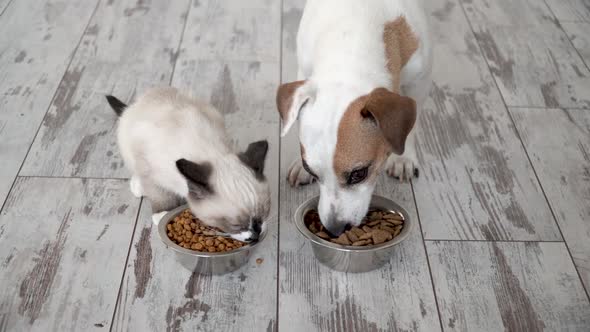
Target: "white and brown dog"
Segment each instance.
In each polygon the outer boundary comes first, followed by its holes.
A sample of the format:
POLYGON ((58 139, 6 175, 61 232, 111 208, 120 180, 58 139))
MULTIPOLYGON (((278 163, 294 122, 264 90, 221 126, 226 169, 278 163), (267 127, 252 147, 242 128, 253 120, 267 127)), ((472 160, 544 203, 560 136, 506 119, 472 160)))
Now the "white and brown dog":
POLYGON ((277 105, 282 121, 282 136, 286 134, 298 118, 300 125, 301 158, 297 158, 290 167, 288 178, 292 186, 303 185, 318 180, 320 188, 319 212, 322 222, 332 234, 340 234, 347 225, 358 225, 367 211, 378 175, 385 168, 389 175, 406 179, 418 174, 413 128, 417 118, 417 108, 429 93, 432 55, 426 19, 418 0, 308 0, 300 24, 297 39, 298 81, 280 85, 277 94, 277 105))

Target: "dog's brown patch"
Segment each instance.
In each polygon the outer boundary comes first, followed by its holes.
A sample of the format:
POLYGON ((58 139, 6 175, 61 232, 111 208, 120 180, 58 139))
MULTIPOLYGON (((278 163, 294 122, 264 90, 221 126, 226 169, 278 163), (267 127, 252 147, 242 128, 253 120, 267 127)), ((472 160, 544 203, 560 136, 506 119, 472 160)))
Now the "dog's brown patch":
POLYGON ((295 92, 299 87, 305 83, 305 80, 299 80, 301 81, 296 81, 280 85, 277 92, 276 99, 277 108, 281 118, 283 121, 287 119, 289 110, 290 110, 293 102, 293 96, 295 92))
POLYGON ((385 24, 383 34, 383 39, 385 46, 385 50, 387 61, 387 68, 392 77, 392 87, 394 92, 399 92, 400 82, 400 76, 401 70, 407 63, 411 57, 418 48, 419 44, 419 40, 410 27, 404 17, 399 17, 395 20, 385 24))
POLYGON ((356 167, 371 164, 368 181, 370 181, 379 173, 375 170, 380 170, 389 153, 388 145, 378 127, 372 122, 364 117, 362 113, 369 98, 369 94, 358 98, 349 105, 340 122, 337 135, 337 142, 333 162, 333 167, 336 175, 342 184, 345 184, 347 180, 347 174, 356 167))
POLYGON ((410 98, 398 95, 383 88, 377 88, 369 94, 362 96, 351 102, 340 121, 333 163, 334 172, 342 184, 346 183, 347 174, 355 168, 371 164, 368 181, 373 180, 378 174, 385 160, 392 151, 398 154, 402 154, 405 146, 405 141, 415 122, 416 113, 415 102, 410 98))

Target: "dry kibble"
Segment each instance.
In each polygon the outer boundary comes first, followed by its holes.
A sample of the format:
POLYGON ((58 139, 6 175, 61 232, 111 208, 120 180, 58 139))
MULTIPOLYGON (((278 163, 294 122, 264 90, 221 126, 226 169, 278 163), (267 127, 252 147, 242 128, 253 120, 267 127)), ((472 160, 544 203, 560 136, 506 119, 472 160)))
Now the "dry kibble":
POLYGON ((363 234, 359 238, 359 240, 364 240, 371 239, 372 237, 372 232, 371 232, 363 234))
POLYGON ((329 234, 325 233, 327 232, 321 231, 316 233, 315 234, 319 237, 324 239, 328 239, 329 241, 330 237, 329 234))
POLYGON ((167 233, 170 240, 182 247, 188 249, 205 252, 225 252, 233 250, 247 244, 241 241, 228 239, 217 235, 220 231, 214 228, 202 224, 200 220, 194 217, 189 210, 185 210, 166 225, 167 233))
POLYGON ((392 238, 392 235, 389 233, 383 230, 374 230, 372 233, 372 237, 374 244, 379 244, 387 241, 387 240, 392 238))
POLYGON ((366 233, 361 229, 357 227, 352 227, 350 231, 354 233, 358 237, 362 236, 362 235, 366 233))
POLYGON ((360 241, 353 242, 352 245, 355 246, 363 246, 367 245, 371 243, 371 241, 367 240, 358 240, 360 241))
POLYGON ((263 263, 264 259, 262 258, 257 258, 256 260, 256 264, 257 264, 259 265, 263 263))
POLYGON ((343 245, 351 246, 369 246, 384 243, 391 240, 400 234, 404 226, 404 217, 400 214, 394 212, 371 210, 363 220, 360 226, 356 227, 351 227, 338 237, 334 238, 325 232, 317 211, 311 210, 304 217, 304 222, 308 229, 313 232, 316 236, 329 241, 343 245))
POLYGON ((380 220, 374 220, 369 222, 368 221, 367 226, 369 226, 371 227, 381 224, 382 221, 380 220))
POLYGON ((349 240, 354 243, 355 241, 356 243, 359 239, 359 238, 356 234, 351 231, 347 231, 345 232, 349 240))
POLYGON ((351 243, 346 234, 344 233, 337 238, 331 240, 332 242, 344 245, 350 245, 351 243))

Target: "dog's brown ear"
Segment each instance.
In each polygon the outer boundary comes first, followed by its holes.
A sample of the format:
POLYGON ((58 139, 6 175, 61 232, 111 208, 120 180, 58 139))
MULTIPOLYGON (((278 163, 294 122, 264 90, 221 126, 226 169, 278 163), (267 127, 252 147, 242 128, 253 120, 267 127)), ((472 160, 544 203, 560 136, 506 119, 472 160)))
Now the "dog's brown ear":
POLYGON ((377 88, 370 93, 364 108, 361 111, 361 115, 365 117, 372 117, 376 121, 394 153, 401 155, 405 149, 405 142, 416 121, 416 103, 412 98, 406 97, 390 91, 384 88, 377 88))
POLYGON ((286 134, 297 119, 299 115, 299 113, 303 106, 313 98, 313 89, 311 84, 306 80, 301 80, 280 85, 277 92, 276 99, 277 108, 282 121, 281 136, 286 134))

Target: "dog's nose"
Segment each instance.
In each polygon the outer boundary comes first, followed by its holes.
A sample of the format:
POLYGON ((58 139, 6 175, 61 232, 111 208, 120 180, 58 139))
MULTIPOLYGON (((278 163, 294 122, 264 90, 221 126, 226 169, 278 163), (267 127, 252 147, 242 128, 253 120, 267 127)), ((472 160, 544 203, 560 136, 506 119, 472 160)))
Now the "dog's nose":
POLYGON ((331 236, 336 237, 342 234, 344 231, 347 225, 347 223, 343 222, 336 222, 334 223, 329 223, 324 225, 326 229, 331 236))

